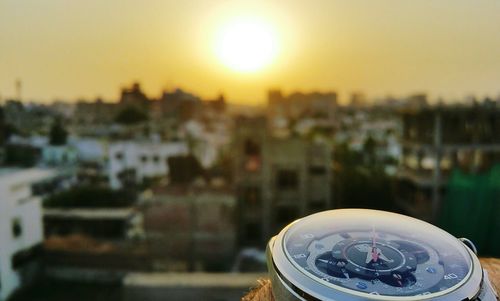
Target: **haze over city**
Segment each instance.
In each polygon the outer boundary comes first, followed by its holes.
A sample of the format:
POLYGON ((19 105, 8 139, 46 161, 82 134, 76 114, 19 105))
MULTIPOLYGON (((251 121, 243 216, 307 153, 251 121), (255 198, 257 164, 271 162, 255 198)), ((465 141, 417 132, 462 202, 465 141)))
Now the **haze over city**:
POLYGON ((351 92, 362 91, 371 99, 388 95, 399 96, 417 92, 427 92, 431 100, 441 97, 450 102, 470 95, 498 97, 499 93, 500 68, 498 31, 500 27, 500 1, 475 1, 454 0, 436 1, 251 1, 214 2, 210 1, 61 1, 6 1, 0 2, 0 98, 5 99, 16 97, 15 81, 22 80, 22 99, 47 102, 57 99, 72 101, 82 98, 91 99, 98 97, 111 101, 118 100, 121 87, 139 80, 148 96, 158 97, 163 89, 182 88, 207 98, 213 97, 222 92, 230 102, 250 104, 264 103, 268 88, 280 88, 287 92, 298 90, 338 91, 343 103, 351 92), (247 52, 223 43, 233 35, 231 28, 248 31, 247 52))
POLYGON ((500 81, 500 0, 85 0, 0 0, 0 301, 135 301, 194 300, 213 301, 372 300, 464 300, 499 301, 493 288, 500 287, 500 81))

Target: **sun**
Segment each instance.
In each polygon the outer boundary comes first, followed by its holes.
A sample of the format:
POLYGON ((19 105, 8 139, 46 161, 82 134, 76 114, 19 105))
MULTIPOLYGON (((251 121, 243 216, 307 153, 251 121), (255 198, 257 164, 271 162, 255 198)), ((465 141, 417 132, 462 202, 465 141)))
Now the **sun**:
POLYGON ((262 69, 271 63, 276 57, 278 46, 276 34, 271 26, 262 20, 255 18, 240 18, 224 24, 219 31, 216 37, 215 46, 215 53, 218 58, 224 65, 233 70, 239 72, 254 72, 262 69))

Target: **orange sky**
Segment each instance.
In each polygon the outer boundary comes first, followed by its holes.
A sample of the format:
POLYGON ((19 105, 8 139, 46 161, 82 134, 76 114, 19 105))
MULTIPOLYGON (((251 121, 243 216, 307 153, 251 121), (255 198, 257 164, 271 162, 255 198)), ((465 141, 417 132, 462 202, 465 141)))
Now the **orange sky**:
POLYGON ((265 0, 244 1, 186 0, 94 0, 78 1, 56 0, 1 0, 0 5, 0 95, 3 99, 15 96, 14 83, 18 77, 23 81, 23 99, 49 101, 55 98, 70 100, 100 96, 107 100, 118 98, 119 88, 136 80, 140 81, 149 95, 156 96, 165 88, 181 87, 205 97, 212 97, 223 91, 228 99, 235 102, 258 103, 264 101, 267 88, 279 87, 288 92, 294 90, 337 90, 344 100, 352 91, 364 91, 370 98, 391 94, 396 96, 421 91, 429 92, 432 97, 461 98, 470 94, 498 96, 500 91, 500 0, 421 0, 417 1, 389 0, 302 1, 294 0, 279 1, 265 0), (278 34, 280 49, 277 59, 263 70, 248 74, 235 73, 217 60, 212 48, 215 35, 225 21, 240 15, 255 16, 270 23, 278 34))

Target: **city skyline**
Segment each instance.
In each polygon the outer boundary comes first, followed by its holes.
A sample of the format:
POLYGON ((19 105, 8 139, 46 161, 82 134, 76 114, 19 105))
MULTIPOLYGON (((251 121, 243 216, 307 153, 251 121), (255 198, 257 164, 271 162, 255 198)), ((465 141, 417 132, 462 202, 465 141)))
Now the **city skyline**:
POLYGON ((431 1, 405 2, 388 0, 373 2, 351 1, 273 1, 255 1, 251 4, 240 1, 225 2, 201 1, 132 1, 108 2, 92 1, 69 3, 57 0, 48 2, 26 1, 4 1, 0 5, 0 96, 4 99, 16 97, 15 82, 22 79, 22 99, 49 102, 56 99, 74 101, 80 98, 118 100, 120 88, 139 80, 148 96, 157 97, 165 89, 180 87, 206 98, 212 98, 223 92, 229 101, 247 104, 264 103, 269 88, 280 88, 287 93, 296 90, 338 91, 343 103, 351 92, 363 91, 370 99, 389 95, 400 96, 420 92, 428 92, 432 99, 442 97, 446 100, 461 99, 469 95, 497 97, 500 93, 498 82, 500 75, 500 41, 498 37, 500 1, 431 1), (250 18, 263 20, 275 33, 277 55, 260 69, 245 73, 232 70, 223 64, 214 51, 215 38, 233 19, 250 18))

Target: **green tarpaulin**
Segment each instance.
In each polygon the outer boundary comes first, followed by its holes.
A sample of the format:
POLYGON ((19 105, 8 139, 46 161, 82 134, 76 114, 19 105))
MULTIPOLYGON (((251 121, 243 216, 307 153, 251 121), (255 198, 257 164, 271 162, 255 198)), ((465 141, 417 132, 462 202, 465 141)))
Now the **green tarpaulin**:
POLYGON ((478 249, 480 256, 493 256, 500 257, 500 164, 497 164, 487 172, 478 174, 474 174, 466 173, 458 169, 454 170, 449 178, 446 195, 443 204, 439 221, 439 225, 444 229, 458 237, 466 237, 472 240, 478 249))

